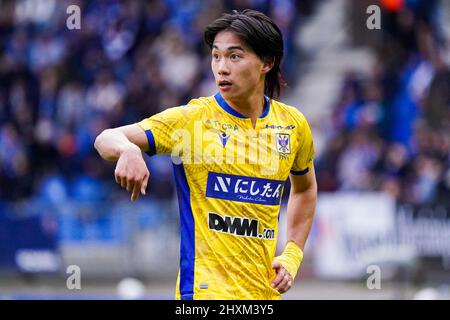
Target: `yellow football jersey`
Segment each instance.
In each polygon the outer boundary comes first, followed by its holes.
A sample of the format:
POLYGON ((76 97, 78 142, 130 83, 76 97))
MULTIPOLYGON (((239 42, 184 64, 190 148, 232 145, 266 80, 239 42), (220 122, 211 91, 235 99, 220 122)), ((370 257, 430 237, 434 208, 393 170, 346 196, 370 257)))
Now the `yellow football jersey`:
POLYGON ((265 109, 253 128, 251 120, 230 107, 218 92, 215 96, 193 99, 185 106, 171 108, 137 123, 145 130, 149 145, 148 155, 167 154, 172 156, 180 213, 180 266, 176 289, 176 299, 280 299, 280 294, 270 286, 276 272, 270 267, 275 254, 280 208, 284 185, 290 173, 303 175, 312 169, 314 150, 311 132, 305 117, 295 108, 265 97, 265 109))

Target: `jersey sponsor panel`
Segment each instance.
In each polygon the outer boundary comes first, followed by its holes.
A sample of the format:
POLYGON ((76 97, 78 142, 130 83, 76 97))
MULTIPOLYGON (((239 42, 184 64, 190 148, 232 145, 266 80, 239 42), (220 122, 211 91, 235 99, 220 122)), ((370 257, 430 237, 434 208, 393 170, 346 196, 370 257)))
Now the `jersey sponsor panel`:
POLYGON ((249 237, 263 239, 271 240, 275 239, 275 230, 272 228, 263 228, 260 232, 260 224, 259 220, 243 217, 239 217, 223 216, 213 212, 208 212, 208 225, 209 229, 217 232, 221 232, 237 236, 249 237))
POLYGON ((206 197, 211 198, 253 203, 263 205, 279 205, 281 197, 284 181, 258 178, 213 172, 209 172, 206 189, 206 197))

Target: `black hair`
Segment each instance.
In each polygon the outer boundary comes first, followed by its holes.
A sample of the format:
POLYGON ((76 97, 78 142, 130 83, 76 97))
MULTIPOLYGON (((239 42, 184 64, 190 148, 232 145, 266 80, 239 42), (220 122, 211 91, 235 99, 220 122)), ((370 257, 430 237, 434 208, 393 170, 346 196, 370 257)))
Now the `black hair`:
POLYGON ((234 10, 231 14, 225 13, 206 27, 204 34, 204 40, 211 50, 216 36, 220 31, 231 31, 241 38, 255 53, 258 56, 264 61, 273 61, 273 67, 266 75, 265 82, 264 93, 271 98, 277 98, 280 93, 281 85, 285 85, 281 76, 280 64, 284 53, 284 47, 282 34, 279 28, 271 19, 261 12, 249 9, 246 9, 241 12, 234 10))

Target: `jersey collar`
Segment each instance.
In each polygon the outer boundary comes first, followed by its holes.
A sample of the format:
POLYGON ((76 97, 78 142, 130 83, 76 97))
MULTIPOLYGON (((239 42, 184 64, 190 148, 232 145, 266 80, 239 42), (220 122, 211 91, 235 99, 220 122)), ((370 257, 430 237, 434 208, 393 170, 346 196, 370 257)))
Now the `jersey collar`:
MULTIPOLYGON (((219 91, 218 93, 216 93, 214 97, 217 103, 228 113, 236 117, 241 118, 248 118, 235 110, 231 107, 221 95, 219 91)), ((264 96, 265 104, 264 108, 264 112, 258 118, 262 118, 266 117, 269 112, 270 108, 270 104, 269 100, 267 96, 264 96)))

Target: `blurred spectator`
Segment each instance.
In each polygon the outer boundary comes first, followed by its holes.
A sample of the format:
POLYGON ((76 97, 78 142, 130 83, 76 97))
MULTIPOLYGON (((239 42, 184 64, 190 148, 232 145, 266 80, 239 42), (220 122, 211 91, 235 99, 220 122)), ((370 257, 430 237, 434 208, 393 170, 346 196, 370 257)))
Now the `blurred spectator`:
POLYGON ((363 75, 348 73, 343 84, 341 95, 333 111, 331 127, 328 131, 328 142, 323 154, 317 161, 318 182, 319 190, 327 191, 344 190, 384 191, 400 201, 412 204, 450 203, 444 195, 449 189, 450 144, 450 69, 444 58, 449 52, 437 13, 438 1, 379 1, 384 8, 383 15, 382 41, 375 44, 374 49, 379 59, 371 74, 363 75))

